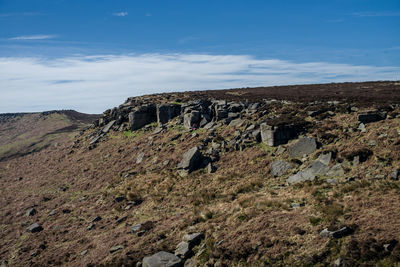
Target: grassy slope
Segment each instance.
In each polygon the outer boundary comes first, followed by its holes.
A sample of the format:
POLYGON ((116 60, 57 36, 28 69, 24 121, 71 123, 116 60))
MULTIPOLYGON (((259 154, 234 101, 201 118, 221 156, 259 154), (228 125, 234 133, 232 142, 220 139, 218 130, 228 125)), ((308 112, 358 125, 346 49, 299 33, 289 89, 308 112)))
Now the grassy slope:
MULTIPOLYGON (((206 234, 205 251, 198 259, 199 263, 211 262, 217 259, 230 265, 234 263, 245 265, 320 265, 332 263, 339 255, 354 261, 350 263, 373 262, 389 267, 400 259, 399 247, 389 256, 384 257, 373 248, 400 236, 400 185, 398 181, 374 178, 377 174, 389 175, 393 166, 400 166, 399 148, 400 132, 400 118, 368 124, 366 134, 342 131, 356 125, 356 114, 337 114, 311 129, 309 134, 319 136, 322 129, 337 136, 336 141, 325 145, 308 158, 308 163, 324 150, 335 148, 340 152, 357 147, 367 147, 370 140, 377 140, 377 145, 369 148, 375 153, 369 160, 355 167, 349 167, 336 185, 318 181, 295 186, 285 186, 285 180, 289 174, 280 178, 273 178, 269 172, 269 163, 276 158, 274 149, 257 143, 241 152, 225 152, 217 163, 218 171, 211 175, 200 169, 184 178, 177 175, 175 169, 183 153, 195 145, 199 145, 208 133, 200 129, 198 138, 176 126, 154 137, 150 132, 138 131, 133 134, 113 132, 93 150, 87 150, 90 131, 79 137, 80 142, 75 147, 65 144, 58 148, 51 147, 34 154, 0 163, 0 178, 2 182, 0 206, 1 216, 0 257, 17 266, 31 264, 46 265, 63 264, 73 266, 104 263, 137 262, 146 255, 162 250, 172 251, 187 231, 201 231, 206 234), (339 227, 344 225, 350 225, 357 230, 350 236, 337 241, 319 237, 320 230, 329 226, 339 227), (129 233, 129 226, 149 220, 154 221, 154 228, 140 238, 129 233), (115 203, 114 198, 121 195, 126 196, 128 200, 143 199, 143 204, 126 209, 127 202, 115 203), (34 235, 25 233, 26 226, 36 221, 43 225, 44 231, 34 235), (33 205, 39 211, 34 217, 24 217, 24 210, 33 205), (86 228, 98 214, 102 218, 90 232, 86 228), (125 249, 113 254, 108 252, 111 246, 123 244, 125 249), (298 209, 290 208, 290 202, 305 202, 305 206, 298 209), (136 157, 141 152, 146 152, 143 162, 136 165, 136 157), (346 184, 344 177, 360 176, 359 180, 346 184), (182 137, 170 143, 169 139, 180 132, 182 137), (89 251, 84 257, 80 254, 84 249, 89 251), (125 221, 119 224, 116 220, 126 217, 125 221), (58 211, 50 217, 49 212, 54 209, 58 211), (38 256, 32 256, 31 252, 38 252, 38 256), (387 136, 379 137, 384 132, 387 136)), ((220 138, 229 139, 235 130, 229 127, 220 127, 218 131, 220 138)), ((286 152, 278 157, 288 159, 286 152)))
POLYGON ((59 112, 47 114, 37 113, 26 114, 22 116, 0 123, 0 160, 28 154, 34 151, 38 151, 50 145, 52 145, 70 140, 80 130, 88 126, 89 122, 71 116, 71 111, 64 112, 59 112))

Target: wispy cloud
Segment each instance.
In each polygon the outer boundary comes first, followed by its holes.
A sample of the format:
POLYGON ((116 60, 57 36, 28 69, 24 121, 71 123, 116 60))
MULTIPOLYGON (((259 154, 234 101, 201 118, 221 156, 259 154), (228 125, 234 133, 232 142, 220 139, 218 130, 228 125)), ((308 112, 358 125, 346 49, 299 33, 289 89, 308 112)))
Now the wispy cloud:
POLYGON ((145 16, 147 17, 151 17, 153 15, 150 13, 146 13, 145 16))
POLYGON ((122 17, 124 17, 128 15, 128 12, 117 12, 112 14, 115 16, 122 17))
POLYGON ((27 57, 20 58, 14 57, 6 57, 0 58, 0 112, 8 112, 72 108, 82 111, 99 113, 108 108, 119 105, 129 96, 163 92, 214 89, 292 84, 322 83, 331 82, 378 80, 394 80, 399 79, 400 67, 385 67, 367 66, 321 62, 312 62, 298 63, 276 59, 260 59, 247 55, 170 54, 144 54, 140 55, 107 55, 76 57, 69 57, 54 59, 27 57))
POLYGON ((356 12, 351 15, 358 17, 396 17, 400 16, 400 12, 356 12))
POLYGON ((54 35, 28 35, 26 36, 18 36, 10 38, 8 39, 11 40, 40 40, 51 39, 57 37, 54 35))

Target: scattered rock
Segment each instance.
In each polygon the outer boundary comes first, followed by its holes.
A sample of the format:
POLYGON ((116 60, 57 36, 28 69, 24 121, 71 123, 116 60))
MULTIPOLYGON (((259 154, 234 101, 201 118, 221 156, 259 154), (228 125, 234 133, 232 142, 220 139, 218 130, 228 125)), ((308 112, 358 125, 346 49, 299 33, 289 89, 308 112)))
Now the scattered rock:
POLYGON ((120 250, 124 249, 124 246, 120 245, 116 245, 118 246, 114 246, 110 248, 109 252, 112 253, 116 252, 120 250))
POLYGON ((25 214, 27 216, 32 216, 36 214, 37 213, 36 209, 32 208, 31 208, 27 210, 25 214))
POLYGON ((88 252, 88 250, 83 250, 80 254, 81 256, 85 256, 88 252))
POLYGON ((95 227, 95 223, 94 225, 93 223, 89 225, 86 229, 89 231, 94 229, 95 227))
POLYGON ((103 218, 100 216, 95 217, 92 221, 92 223, 96 222, 101 220, 103 218))
POLYGON ((39 232, 43 230, 43 228, 40 224, 36 223, 31 224, 27 229, 27 232, 34 233, 39 232))
POLYGON ((116 121, 117 120, 113 120, 109 122, 102 130, 103 133, 108 133, 108 132, 114 124, 116 121))
POLYGON ((143 152, 139 153, 137 157, 136 164, 140 164, 143 160, 145 154, 146 153, 143 152))
POLYGON ((305 206, 305 203, 303 202, 301 203, 292 203, 290 204, 291 208, 299 208, 305 206))
POLYGON ((154 223, 151 221, 146 221, 148 222, 141 223, 131 226, 131 232, 137 235, 137 236, 141 236, 151 229, 153 228, 154 223))
POLYGON ((323 229, 320 233, 321 236, 324 237, 337 238, 341 238, 345 236, 349 235, 353 233, 353 230, 345 226, 345 227, 342 228, 338 230, 334 231, 329 231, 328 228, 323 229))
POLYGON ((117 202, 121 202, 125 200, 125 196, 119 196, 115 198, 114 201, 117 202))
POLYGON ((142 265, 144 267, 176 267, 181 266, 182 262, 180 258, 173 254, 163 251, 161 251, 157 253, 147 257, 143 258, 142 265))

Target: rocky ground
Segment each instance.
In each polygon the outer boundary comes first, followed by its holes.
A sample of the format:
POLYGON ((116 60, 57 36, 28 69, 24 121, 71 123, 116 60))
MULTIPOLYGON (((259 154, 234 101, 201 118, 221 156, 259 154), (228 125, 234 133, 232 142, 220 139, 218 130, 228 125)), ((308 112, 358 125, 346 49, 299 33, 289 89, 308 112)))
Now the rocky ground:
POLYGON ((235 90, 165 94, 130 98, 120 106, 106 111, 91 127, 71 141, 20 157, 0 162, 1 195, 0 202, 0 257, 4 266, 99 266, 184 266, 397 266, 400 258, 400 84, 396 82, 299 86, 309 93, 295 96, 276 93, 275 97, 270 96, 271 92, 290 92, 291 87, 235 90), (370 97, 376 91, 375 103, 370 97), (363 97, 363 89, 370 93, 363 97))

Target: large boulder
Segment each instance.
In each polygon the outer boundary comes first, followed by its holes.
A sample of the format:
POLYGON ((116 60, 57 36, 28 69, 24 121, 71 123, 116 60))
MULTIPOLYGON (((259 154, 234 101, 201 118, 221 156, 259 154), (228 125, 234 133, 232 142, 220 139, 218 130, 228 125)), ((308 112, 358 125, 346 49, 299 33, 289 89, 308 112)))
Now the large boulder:
POLYGON ((182 266, 182 262, 180 258, 173 254, 163 251, 161 251, 157 253, 147 257, 143 258, 142 265, 144 267, 175 267, 182 266))
POLYGON ((177 104, 159 104, 161 105, 157 105, 157 112, 156 110, 157 116, 157 121, 160 126, 160 124, 164 124, 166 123, 172 119, 180 115, 181 111, 181 106, 177 104))
POLYGON ((156 112, 156 108, 154 105, 150 104, 148 105, 144 105, 137 108, 132 112, 128 114, 130 129, 133 131, 141 128, 146 125, 156 121, 157 119, 156 112))
POLYGON ((184 153, 183 157, 181 161, 177 166, 179 174, 182 176, 186 176, 189 173, 197 169, 201 164, 203 160, 203 157, 198 147, 193 147, 185 153, 184 153))
POLYGON ((265 123, 264 123, 260 125, 262 142, 269 146, 277 146, 282 144, 286 144, 289 140, 296 138, 301 130, 299 126, 293 125, 284 125, 272 126, 265 123))
POLYGON ((298 158, 303 156, 304 155, 308 155, 312 153, 316 150, 317 146, 316 142, 314 138, 304 137, 299 140, 295 143, 289 146, 288 152, 289 151, 290 158, 298 158))

